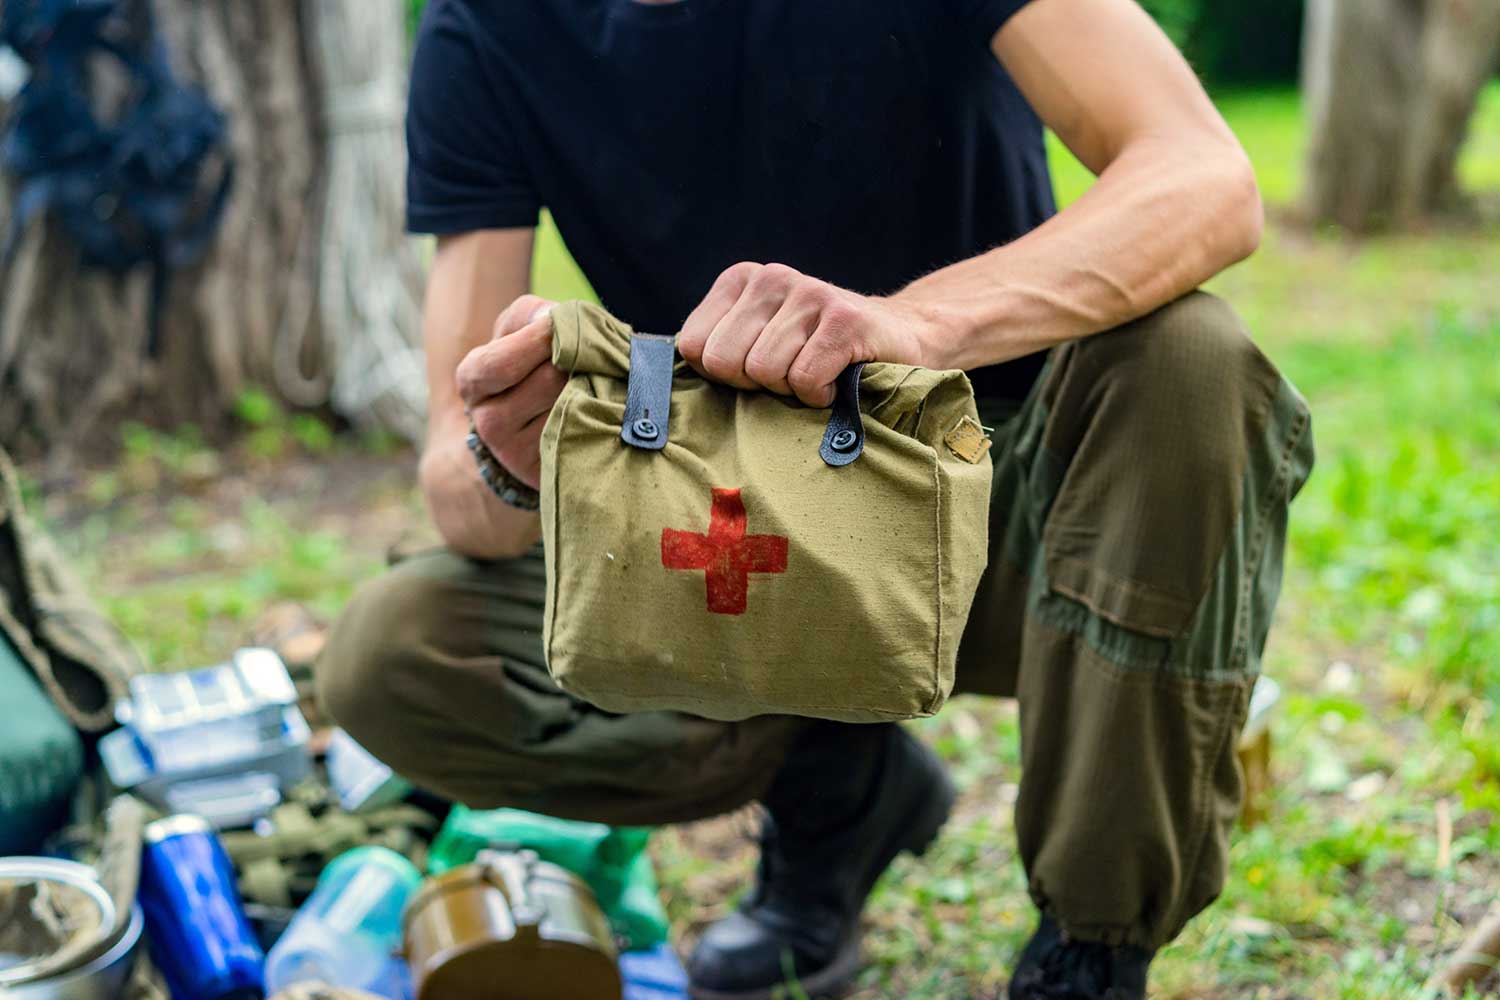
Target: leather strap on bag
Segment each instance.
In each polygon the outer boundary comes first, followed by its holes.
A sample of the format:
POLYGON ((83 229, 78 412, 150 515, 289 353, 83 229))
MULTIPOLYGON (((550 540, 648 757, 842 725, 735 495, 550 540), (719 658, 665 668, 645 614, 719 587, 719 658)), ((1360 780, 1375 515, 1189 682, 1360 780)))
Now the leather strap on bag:
POLYGON ((863 362, 849 365, 836 380, 836 390, 829 420, 820 449, 820 455, 827 465, 834 467, 846 466, 856 460, 862 452, 865 435, 859 403, 859 383, 864 366, 863 362))
MULTIPOLYGON (((675 353, 675 337, 632 332, 630 340, 630 363, 625 406, 620 436, 626 444, 644 450, 662 450, 668 441, 671 391, 675 353)), ((864 362, 847 366, 836 381, 835 397, 820 448, 820 455, 830 467, 841 467, 853 463, 862 453, 865 435, 859 403, 859 384, 864 362)))
POLYGON ((667 444, 673 369, 675 356, 675 337, 632 332, 630 342, 630 364, 624 417, 622 421, 621 437, 628 445, 647 450, 661 450, 667 444))
POLYGON ((823 445, 816 450, 827 464, 836 467, 854 462, 864 450, 864 418, 859 412, 859 373, 864 372, 864 360, 843 369, 834 385, 834 404, 828 415, 828 430, 823 431, 823 445))

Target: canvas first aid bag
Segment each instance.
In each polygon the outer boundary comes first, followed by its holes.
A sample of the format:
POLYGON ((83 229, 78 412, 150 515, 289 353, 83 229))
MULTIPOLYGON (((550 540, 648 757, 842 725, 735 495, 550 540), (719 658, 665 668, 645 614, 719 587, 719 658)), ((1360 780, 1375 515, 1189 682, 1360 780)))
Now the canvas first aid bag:
POLYGON ((812 409, 772 393, 740 391, 705 380, 677 360, 672 338, 637 333, 595 305, 573 302, 553 308, 553 360, 570 378, 541 435, 541 505, 547 577, 544 638, 548 667, 561 688, 608 711, 676 710, 727 721, 773 712, 868 723, 931 715, 952 690, 957 649, 986 560, 991 465, 969 382, 964 373, 876 363, 852 367, 840 378, 831 410, 812 409))

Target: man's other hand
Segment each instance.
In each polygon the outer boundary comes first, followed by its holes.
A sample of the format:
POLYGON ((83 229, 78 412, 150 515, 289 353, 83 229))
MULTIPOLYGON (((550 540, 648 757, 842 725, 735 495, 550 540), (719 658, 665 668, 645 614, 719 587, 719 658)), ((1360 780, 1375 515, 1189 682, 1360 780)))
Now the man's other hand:
POLYGON ((931 366, 928 356, 934 322, 930 314, 898 299, 863 296, 803 274, 784 264, 739 263, 723 271, 701 304, 690 314, 677 338, 677 348, 688 364, 707 378, 743 389, 765 389, 784 395, 794 395, 808 406, 825 407, 833 402, 837 375, 854 362, 882 361, 931 366))
POLYGON ((516 299, 496 320, 491 341, 471 350, 456 369, 456 388, 480 438, 506 470, 533 488, 540 487, 540 437, 547 416, 565 385, 566 377, 551 361, 551 323, 547 314, 555 303, 530 294, 516 299))

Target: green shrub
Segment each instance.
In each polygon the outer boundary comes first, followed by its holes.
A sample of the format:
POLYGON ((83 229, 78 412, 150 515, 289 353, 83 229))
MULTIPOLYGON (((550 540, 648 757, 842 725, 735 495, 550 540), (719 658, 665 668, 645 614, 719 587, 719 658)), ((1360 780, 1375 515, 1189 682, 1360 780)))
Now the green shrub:
POLYGON ((1304 0, 1258 0, 1254 4, 1226 3, 1221 0, 1142 0, 1142 5, 1154 16, 1204 79, 1212 83, 1291 81, 1297 77, 1304 0))

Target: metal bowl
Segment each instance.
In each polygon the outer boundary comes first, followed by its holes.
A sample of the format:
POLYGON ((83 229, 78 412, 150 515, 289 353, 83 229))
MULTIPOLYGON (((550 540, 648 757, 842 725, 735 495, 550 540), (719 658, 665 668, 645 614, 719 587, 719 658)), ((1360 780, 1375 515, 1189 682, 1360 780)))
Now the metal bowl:
POLYGON ((139 907, 133 906, 124 930, 104 953, 79 965, 80 957, 96 954, 103 942, 116 936, 116 908, 91 868, 77 863, 51 858, 0 858, 0 883, 48 882, 64 888, 83 900, 87 927, 53 953, 0 968, 0 994, 8 1000, 113 1000, 121 992, 142 933, 143 920, 139 907))

